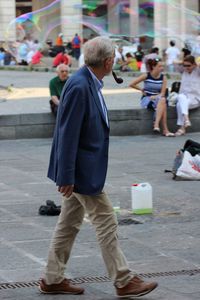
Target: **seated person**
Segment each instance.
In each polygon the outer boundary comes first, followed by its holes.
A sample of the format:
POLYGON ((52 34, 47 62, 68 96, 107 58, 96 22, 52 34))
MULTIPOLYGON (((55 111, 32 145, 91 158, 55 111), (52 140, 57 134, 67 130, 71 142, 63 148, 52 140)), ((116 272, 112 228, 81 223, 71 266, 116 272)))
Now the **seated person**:
POLYGON ((43 52, 42 48, 35 51, 36 52, 31 53, 31 50, 28 54, 27 57, 27 61, 31 67, 33 65, 38 65, 42 64, 43 52), (29 59, 30 57, 30 61, 29 63, 29 59))
POLYGON ((195 108, 200 107, 200 91, 199 87, 200 81, 200 65, 196 65, 195 57, 191 55, 187 55, 183 60, 183 66, 184 70, 182 74, 180 90, 177 99, 177 106, 176 104, 177 112, 177 117, 178 115, 177 123, 180 127, 176 133, 176 137, 177 136, 185 135, 186 131, 186 128, 191 126, 191 123, 189 119, 189 110, 195 108))
POLYGON ((54 57, 53 62, 53 67, 56 67, 61 64, 65 64, 70 66, 71 65, 71 61, 70 57, 65 51, 64 49, 63 51, 59 53, 54 57))
POLYGON ((160 133, 160 123, 161 123, 164 136, 169 137, 175 136, 169 130, 167 124, 167 107, 165 95, 166 93, 167 81, 166 76, 163 75, 163 63, 158 59, 150 59, 147 61, 150 72, 141 75, 137 78, 133 80, 129 86, 138 90, 142 93, 141 103, 141 107, 149 109, 155 111, 153 130, 154 133, 160 133), (143 88, 137 85, 142 82, 144 83, 143 88))
POLYGON ((128 63, 125 58, 123 54, 123 48, 119 46, 118 50, 117 48, 115 52, 115 57, 114 61, 113 70, 128 71, 129 71, 129 68, 127 66, 128 63))
POLYGON ((16 64, 16 60, 14 56, 7 50, 5 50, 4 55, 4 63, 5 67, 7 65, 14 65, 16 64))
POLYGON ((59 64, 61 65, 58 65, 56 70, 57 72, 57 76, 50 80, 49 86, 51 98, 50 102, 50 106, 51 110, 55 117, 57 115, 57 111, 59 103, 60 96, 63 88, 68 78, 69 71, 69 67, 68 66, 64 64, 59 64))
POLYGON ((0 47, 0 66, 3 66, 4 64, 5 50, 3 47, 0 47))
POLYGON ((126 59, 127 65, 130 71, 137 71, 139 70, 137 61, 135 57, 135 56, 128 52, 126 55, 126 59))

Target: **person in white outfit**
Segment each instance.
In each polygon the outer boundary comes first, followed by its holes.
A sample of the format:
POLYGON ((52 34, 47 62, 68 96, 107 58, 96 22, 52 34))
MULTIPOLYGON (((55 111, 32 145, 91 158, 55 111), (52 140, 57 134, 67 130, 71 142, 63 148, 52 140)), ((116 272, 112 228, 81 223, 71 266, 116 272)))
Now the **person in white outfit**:
POLYGON ((177 99, 177 106, 176 104, 177 112, 177 123, 180 127, 176 133, 175 135, 178 136, 185 135, 187 126, 188 127, 192 125, 191 124, 189 117, 189 110, 200 106, 200 91, 199 87, 200 81, 200 65, 196 65, 195 57, 191 55, 189 55, 184 58, 183 63, 183 67, 184 69, 181 80, 181 85, 177 99))
POLYGON ((170 47, 168 47, 165 53, 167 57, 166 63, 167 67, 167 71, 169 72, 173 72, 177 70, 175 70, 175 65, 178 60, 179 62, 179 58, 181 53, 179 49, 175 46, 175 41, 170 41, 170 47))

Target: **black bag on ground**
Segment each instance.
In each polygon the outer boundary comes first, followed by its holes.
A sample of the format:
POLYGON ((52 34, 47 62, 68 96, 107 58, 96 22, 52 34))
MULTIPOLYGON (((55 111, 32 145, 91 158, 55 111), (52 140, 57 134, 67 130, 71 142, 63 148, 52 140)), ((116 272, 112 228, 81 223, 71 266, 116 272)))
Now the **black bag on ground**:
POLYGON ((38 213, 41 215, 47 215, 52 216, 59 215, 61 211, 61 206, 56 206, 56 204, 51 200, 47 200, 46 203, 48 205, 44 205, 40 206, 38 213))

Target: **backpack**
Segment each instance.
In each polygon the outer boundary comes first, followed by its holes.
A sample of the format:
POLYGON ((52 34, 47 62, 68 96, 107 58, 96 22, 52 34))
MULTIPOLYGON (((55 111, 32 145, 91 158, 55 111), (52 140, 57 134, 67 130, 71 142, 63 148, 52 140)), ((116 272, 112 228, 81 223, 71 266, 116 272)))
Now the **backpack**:
POLYGON ((80 40, 78 36, 75 36, 73 40, 73 44, 75 45, 79 45, 80 44, 80 40))
POLYGON ((170 92, 173 93, 171 92, 179 93, 180 88, 181 84, 181 82, 180 81, 176 81, 172 83, 170 92))
POLYGON ((183 149, 180 149, 177 153, 175 158, 173 162, 172 170, 165 170, 165 172, 171 172, 173 175, 173 179, 176 180, 200 180, 200 144, 192 140, 187 140, 184 145, 183 149))
POLYGON ((53 202, 55 201, 50 200, 46 200, 46 205, 41 205, 39 208, 38 212, 40 215, 44 215, 55 216, 60 214, 61 210, 61 206, 55 206, 57 205, 53 202))
POLYGON ((178 94, 180 89, 181 83, 182 82, 176 81, 172 83, 169 94, 168 95, 168 100, 169 106, 176 106, 178 94))

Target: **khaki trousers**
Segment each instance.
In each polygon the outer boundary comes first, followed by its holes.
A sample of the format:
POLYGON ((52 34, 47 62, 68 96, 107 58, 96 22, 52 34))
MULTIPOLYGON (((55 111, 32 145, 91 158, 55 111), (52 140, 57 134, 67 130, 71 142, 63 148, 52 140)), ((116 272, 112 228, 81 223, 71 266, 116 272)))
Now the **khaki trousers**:
POLYGON ((87 212, 91 222, 96 227, 96 235, 101 249, 102 255, 109 275, 116 287, 124 287, 134 275, 128 267, 127 262, 119 246, 117 234, 117 220, 111 204, 108 198, 103 191, 100 195, 91 196, 74 193, 68 198, 63 198, 62 207, 52 240, 49 252, 47 265, 45 271, 44 278, 47 284, 60 283, 64 278, 64 273, 66 264, 69 258, 74 241, 77 234, 83 221, 85 211, 87 212))

